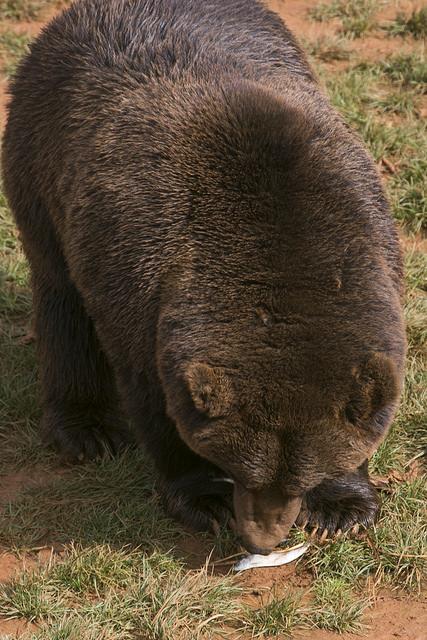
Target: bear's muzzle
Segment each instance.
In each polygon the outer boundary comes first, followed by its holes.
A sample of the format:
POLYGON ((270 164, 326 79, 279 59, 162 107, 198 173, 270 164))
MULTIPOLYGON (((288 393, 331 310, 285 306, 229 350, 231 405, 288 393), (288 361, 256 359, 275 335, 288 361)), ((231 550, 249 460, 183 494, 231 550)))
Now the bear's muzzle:
POLYGON ((236 531, 246 549, 251 553, 268 554, 286 538, 299 513, 303 497, 287 496, 278 487, 269 487, 257 490, 249 490, 235 482, 233 497, 236 531))

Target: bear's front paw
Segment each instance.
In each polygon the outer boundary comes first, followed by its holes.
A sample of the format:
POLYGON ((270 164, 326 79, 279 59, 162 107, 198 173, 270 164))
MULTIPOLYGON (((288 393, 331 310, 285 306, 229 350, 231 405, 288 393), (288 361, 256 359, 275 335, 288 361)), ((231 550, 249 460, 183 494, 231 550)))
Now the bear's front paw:
POLYGON ((310 530, 315 530, 319 536, 328 537, 332 536, 338 532, 351 529, 357 525, 361 525, 366 528, 375 523, 379 509, 379 498, 376 490, 367 478, 356 472, 341 479, 325 481, 306 494, 303 506, 297 520, 297 525, 301 526, 310 530))
POLYGON ((46 408, 43 414, 41 422, 42 435, 47 446, 51 446, 58 452, 64 462, 73 464, 104 457, 118 454, 128 447, 134 446, 135 442, 134 437, 126 423, 119 417, 111 422, 112 426, 102 423, 81 411, 67 412, 53 408, 46 408))
POLYGON ((232 484, 220 477, 211 476, 203 472, 190 473, 174 481, 164 481, 160 484, 159 491, 164 508, 170 516, 192 531, 207 532, 217 534, 220 528, 232 524, 233 520, 232 494, 233 490, 232 484))

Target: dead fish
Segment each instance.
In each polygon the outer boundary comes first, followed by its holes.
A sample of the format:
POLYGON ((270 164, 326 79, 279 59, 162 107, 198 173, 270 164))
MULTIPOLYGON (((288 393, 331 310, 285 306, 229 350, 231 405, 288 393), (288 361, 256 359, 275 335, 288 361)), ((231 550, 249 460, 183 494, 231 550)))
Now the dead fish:
POLYGON ((289 563, 300 558, 308 549, 311 543, 303 543, 289 549, 274 551, 268 555, 263 555, 257 554, 249 555, 240 560, 233 568, 236 572, 244 571, 250 569, 264 567, 274 567, 289 563))
POLYGON ((216 482, 222 482, 229 483, 234 485, 234 480, 230 478, 226 477, 220 477, 216 478, 213 478, 213 481, 216 482))

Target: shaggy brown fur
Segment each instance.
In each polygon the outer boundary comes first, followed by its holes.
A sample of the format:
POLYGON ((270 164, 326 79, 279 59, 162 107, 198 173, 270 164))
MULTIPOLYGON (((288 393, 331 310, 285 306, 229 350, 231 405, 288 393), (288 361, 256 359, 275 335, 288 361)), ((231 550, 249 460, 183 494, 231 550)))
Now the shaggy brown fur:
POLYGON ((129 442, 128 417, 157 464, 164 502, 172 515, 200 530, 228 516, 229 483, 220 481, 226 475, 234 480, 234 509, 237 529, 248 549, 268 551, 285 535, 296 517, 333 530, 372 521, 378 508, 375 492, 369 482, 365 463, 386 433, 395 411, 402 382, 405 348, 401 301, 402 269, 397 236, 374 164, 356 136, 347 128, 319 88, 300 48, 278 17, 253 0, 80 0, 44 30, 19 68, 15 81, 3 151, 4 184, 31 265, 44 405, 43 430, 68 460, 94 458, 106 447, 114 451, 129 442))

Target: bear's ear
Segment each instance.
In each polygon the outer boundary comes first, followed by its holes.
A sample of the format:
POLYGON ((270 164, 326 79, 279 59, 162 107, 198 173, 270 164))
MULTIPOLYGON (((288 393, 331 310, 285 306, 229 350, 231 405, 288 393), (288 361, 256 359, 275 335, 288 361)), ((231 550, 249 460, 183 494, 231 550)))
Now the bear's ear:
POLYGON ((374 353, 360 366, 353 369, 353 387, 350 400, 346 408, 347 419, 352 423, 359 426, 372 426, 368 423, 378 411, 397 400, 399 393, 399 380, 397 371, 392 359, 382 353, 374 353))
POLYGON ((234 402, 234 394, 231 381, 221 368, 211 366, 201 363, 191 363, 186 370, 186 379, 195 407, 200 411, 212 417, 217 417, 229 414, 234 402))

